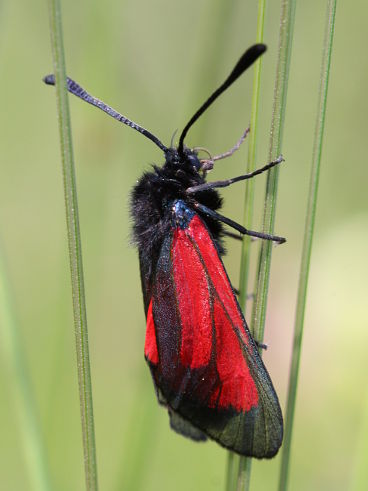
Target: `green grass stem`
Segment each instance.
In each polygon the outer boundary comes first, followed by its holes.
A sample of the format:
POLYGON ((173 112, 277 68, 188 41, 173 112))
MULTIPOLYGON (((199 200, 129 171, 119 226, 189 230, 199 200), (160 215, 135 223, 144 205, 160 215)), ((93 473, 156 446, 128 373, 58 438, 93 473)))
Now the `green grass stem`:
POLYGON ((235 485, 237 473, 237 469, 239 460, 239 457, 234 453, 228 450, 227 455, 226 471, 225 490, 228 491, 232 491, 235 489, 235 485))
POLYGON ((61 9, 59 0, 49 0, 49 12, 51 40, 56 87, 57 106, 58 114, 61 150, 68 240, 72 290, 77 360, 84 457, 86 487, 87 491, 97 491, 98 487, 97 480, 97 470, 93 412, 91 379, 89 358, 87 320, 80 235, 76 186, 68 99, 66 85, 66 75, 62 34, 61 9))
POLYGON ((29 489, 36 491, 51 491, 51 487, 49 470, 44 443, 42 437, 30 381, 23 346, 20 338, 19 327, 16 321, 7 277, 1 254, 0 256, 0 334, 1 340, 0 344, 2 362, 8 375, 9 386, 12 390, 14 401, 15 413, 17 420, 17 428, 22 444, 29 477, 29 489))
MULTIPOLYGON (((256 162, 257 136, 261 77, 262 57, 256 63, 254 69, 252 99, 251 118, 250 125, 251 131, 249 136, 248 149, 248 159, 246 172, 249 173, 255 170, 256 162)), ((241 254, 239 286, 239 303, 245 315, 246 313, 246 305, 250 258, 251 246, 251 241, 249 236, 243 236, 241 254)), ((230 452, 229 459, 235 460, 234 471, 236 474, 232 480, 233 484, 230 489, 234 489, 236 484, 237 491, 249 489, 252 459, 243 457, 239 458, 230 452)), ((254 179, 248 179, 245 184, 244 211, 243 223, 246 228, 252 229, 255 183, 254 179)), ((256 43, 262 43, 264 36, 264 24, 266 4, 266 0, 259 0, 258 5, 256 43)), ((251 331, 252 333, 252 326, 250 326, 251 331)))
MULTIPOLYGON (((291 48, 292 44, 295 9, 295 0, 282 0, 279 45, 272 120, 271 125, 271 135, 269 157, 269 161, 273 160, 281 153, 281 149, 285 111, 291 48)), ((264 330, 271 259, 272 243, 263 240, 260 252, 258 263, 256 284, 251 327, 252 333, 257 341, 262 342, 264 330)), ((275 217, 277 185, 278 177, 278 167, 268 171, 263 221, 263 231, 272 234, 275 217)), ((250 486, 251 459, 241 457, 239 464, 237 491, 247 491, 250 486)), ((242 304, 243 306, 245 299, 241 298, 242 304)))
POLYGON ((298 291, 292 357, 289 379, 288 397, 287 404, 285 434, 283 446, 279 487, 279 491, 287 490, 288 481, 291 443, 299 369, 307 291, 316 209, 321 158, 325 119, 328 86, 330 69, 332 47, 335 21, 336 0, 328 0, 327 6, 325 36, 324 41, 321 71, 319 97, 312 158, 312 162, 305 228, 298 291))
MULTIPOLYGON (((257 136, 259 108, 260 86, 261 78, 262 56, 255 64, 254 71, 251 116, 250 126, 251 130, 248 139, 248 157, 246 173, 254 172, 256 163, 257 136)), ((249 271, 251 238, 245 235, 242 242, 239 284, 239 303, 244 313, 246 310, 247 288, 249 271)), ((252 229, 252 225, 254 201, 255 179, 247 179, 245 183, 244 212, 243 224, 247 229, 252 229)), ((266 4, 266 0, 259 0, 258 7, 258 12, 256 42, 262 44, 264 33, 264 21, 266 4)))
MULTIPOLYGON (((293 35, 296 0, 282 0, 279 39, 278 59, 274 95, 269 156, 269 161, 275 160, 281 153, 287 94, 290 59, 293 35)), ((252 315, 252 323, 254 338, 259 342, 263 341, 269 281, 273 242, 264 240, 261 245, 258 263, 254 305, 252 315)), ((273 234, 275 216, 279 165, 268 171, 263 219, 263 232, 273 234)))

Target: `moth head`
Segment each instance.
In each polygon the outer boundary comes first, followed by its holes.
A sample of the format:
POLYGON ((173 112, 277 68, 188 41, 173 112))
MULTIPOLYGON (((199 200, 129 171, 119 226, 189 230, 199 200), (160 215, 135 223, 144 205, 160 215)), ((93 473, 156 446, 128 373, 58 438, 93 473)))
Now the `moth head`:
POLYGON ((179 153, 178 149, 173 147, 168 149, 165 153, 165 165, 173 167, 177 169, 177 171, 182 171, 186 172, 188 171, 192 172, 197 173, 201 170, 202 166, 201 160, 198 158, 198 154, 196 149, 190 149, 185 146, 183 149, 182 153, 179 153))
POLYGON ((188 166, 194 171, 198 172, 200 171, 202 166, 197 154, 196 150, 186 149, 185 156, 186 166, 188 166))

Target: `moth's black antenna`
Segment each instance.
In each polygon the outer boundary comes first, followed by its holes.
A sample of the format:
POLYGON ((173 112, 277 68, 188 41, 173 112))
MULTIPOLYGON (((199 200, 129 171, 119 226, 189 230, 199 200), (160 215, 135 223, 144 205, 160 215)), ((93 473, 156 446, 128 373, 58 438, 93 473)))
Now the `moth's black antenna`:
POLYGON ((178 151, 181 155, 183 152, 184 140, 190 128, 194 123, 206 110, 231 84, 235 82, 240 75, 248 68, 265 52, 266 48, 265 44, 255 44, 244 53, 224 83, 216 90, 213 93, 198 110, 192 117, 183 130, 179 140, 178 151))
MULTIPOLYGON (((159 139, 147 130, 116 111, 105 103, 89 94, 80 86, 76 82, 69 78, 67 78, 67 88, 69 92, 90 104, 102 110, 115 119, 125 124, 139 132, 152 141, 165 153, 169 150, 159 139)), ((55 85, 55 78, 52 74, 44 77, 43 80, 47 85, 55 85)))

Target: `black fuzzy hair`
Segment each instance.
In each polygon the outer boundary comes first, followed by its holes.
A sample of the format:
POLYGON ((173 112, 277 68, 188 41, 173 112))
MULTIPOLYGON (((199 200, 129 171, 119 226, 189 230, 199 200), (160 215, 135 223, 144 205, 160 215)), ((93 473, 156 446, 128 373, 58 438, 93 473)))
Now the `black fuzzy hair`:
MULTIPOLYGON (((181 156, 175 148, 169 148, 165 155, 166 159, 162 167, 153 166, 152 172, 145 172, 134 187, 131 196, 131 215, 133 222, 132 241, 139 251, 139 255, 143 290, 149 292, 152 281, 152 277, 162 243, 172 227, 171 215, 168 209, 174 201, 180 199, 195 211, 194 201, 214 210, 219 210, 222 205, 222 199, 217 191, 213 189, 202 191, 188 195, 186 191, 190 187, 202 184, 206 181, 200 171, 201 164, 195 152, 186 148, 181 156)), ((223 233, 223 228, 221 223, 198 212, 210 232, 219 253, 224 254, 224 249, 221 238, 223 233)))

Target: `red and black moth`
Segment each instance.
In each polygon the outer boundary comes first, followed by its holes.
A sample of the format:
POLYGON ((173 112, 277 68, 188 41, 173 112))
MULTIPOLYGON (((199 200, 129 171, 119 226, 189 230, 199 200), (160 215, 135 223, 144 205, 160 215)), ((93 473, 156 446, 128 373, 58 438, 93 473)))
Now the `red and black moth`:
MULTIPOLYGON (((216 189, 254 176, 280 163, 281 157, 252 173, 223 181, 206 182, 206 174, 216 160, 230 156, 239 146, 247 132, 230 152, 205 160, 199 160, 197 151, 184 146, 184 140, 189 129, 200 116, 267 48, 262 44, 256 44, 246 51, 223 84, 215 91, 193 116, 183 130, 176 148, 168 148, 154 135, 89 94, 71 79, 67 78, 67 88, 72 93, 149 138, 164 152, 165 160, 164 165, 144 174, 134 187, 131 198, 131 213, 133 221, 133 239, 138 248, 144 304, 147 322, 145 357, 150 368, 159 402, 168 408, 171 426, 174 430, 195 440, 204 440, 209 437, 228 449, 245 456, 269 458, 276 454, 282 442, 283 422, 279 402, 270 378, 249 331, 221 259, 224 253, 223 238, 226 234, 223 223, 241 233, 280 243, 285 242, 283 238, 249 230, 218 213, 223 201, 216 189)), ((44 77, 46 84, 55 85, 54 75, 44 77)))

